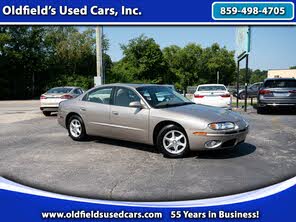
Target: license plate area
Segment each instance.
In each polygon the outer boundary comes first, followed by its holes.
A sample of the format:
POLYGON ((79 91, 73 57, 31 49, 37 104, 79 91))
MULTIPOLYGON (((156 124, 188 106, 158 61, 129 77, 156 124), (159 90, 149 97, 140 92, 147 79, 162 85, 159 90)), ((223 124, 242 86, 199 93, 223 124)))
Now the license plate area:
POLYGON ((288 97, 289 95, 289 93, 285 92, 276 92, 278 93, 274 93, 272 94, 276 97, 288 97))

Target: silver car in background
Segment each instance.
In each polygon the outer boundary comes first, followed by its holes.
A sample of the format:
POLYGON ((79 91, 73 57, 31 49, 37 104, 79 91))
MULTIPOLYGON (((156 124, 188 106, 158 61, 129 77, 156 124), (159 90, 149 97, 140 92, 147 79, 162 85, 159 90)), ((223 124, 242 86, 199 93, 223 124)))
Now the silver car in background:
POLYGON ((270 78, 265 80, 263 85, 264 86, 260 88, 257 98, 257 112, 258 114, 262 114, 267 113, 270 108, 284 108, 282 107, 290 108, 295 111, 296 109, 296 79, 292 78, 270 78))
POLYGON ((100 136, 154 145, 156 145, 163 154, 168 157, 181 157, 187 154, 191 150, 197 150, 233 148, 244 141, 248 132, 248 123, 238 114, 228 110, 201 105, 197 105, 192 102, 178 93, 165 86, 144 84, 111 84, 94 88, 90 90, 78 97, 61 103, 59 108, 58 117, 58 122, 67 129, 70 137, 74 140, 80 141, 86 139, 88 135, 100 136))
POLYGON ((75 98, 83 93, 82 89, 78 87, 72 87, 68 86, 66 87, 56 87, 49 90, 45 93, 40 96, 40 109, 43 113, 46 116, 50 116, 52 111, 53 112, 57 112, 58 111, 59 103, 65 100, 75 98))

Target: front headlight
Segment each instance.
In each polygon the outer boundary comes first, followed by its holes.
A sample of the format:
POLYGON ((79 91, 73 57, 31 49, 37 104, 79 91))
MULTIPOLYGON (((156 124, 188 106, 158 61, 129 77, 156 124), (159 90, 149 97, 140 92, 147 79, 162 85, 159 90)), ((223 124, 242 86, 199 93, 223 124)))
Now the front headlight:
POLYGON ((233 129, 235 128, 235 124, 232 122, 219 122, 217 123, 211 123, 207 126, 210 126, 208 127, 214 130, 226 130, 233 129))

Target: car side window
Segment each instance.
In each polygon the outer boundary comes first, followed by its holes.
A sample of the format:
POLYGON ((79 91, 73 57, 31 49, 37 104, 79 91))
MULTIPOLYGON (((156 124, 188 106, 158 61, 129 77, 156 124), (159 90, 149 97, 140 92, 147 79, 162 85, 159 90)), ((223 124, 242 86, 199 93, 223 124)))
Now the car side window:
POLYGON ((257 90, 258 88, 258 84, 254 84, 251 88, 253 90, 257 90))
POLYGON ((74 92, 74 94, 81 95, 82 93, 80 89, 76 89, 72 92, 74 92))
POLYGON ((84 96, 83 101, 87 101, 92 102, 104 104, 110 104, 111 99, 112 87, 107 87, 109 88, 103 88, 95 89, 91 91, 84 96))
POLYGON ((125 88, 118 88, 114 96, 114 105, 128 107, 130 103, 135 101, 139 101, 141 100, 139 96, 133 91, 129 89, 125 88))

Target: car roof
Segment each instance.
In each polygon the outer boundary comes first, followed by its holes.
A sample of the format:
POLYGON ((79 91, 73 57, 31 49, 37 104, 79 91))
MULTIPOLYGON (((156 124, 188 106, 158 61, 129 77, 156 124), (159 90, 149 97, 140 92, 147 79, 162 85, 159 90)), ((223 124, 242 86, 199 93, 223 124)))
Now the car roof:
POLYGON ((136 88, 148 86, 161 86, 165 87, 169 85, 153 84, 144 84, 138 83, 140 84, 130 83, 114 83, 112 84, 106 84, 98 86, 96 87, 114 87, 116 86, 121 87, 119 86, 125 87, 136 88))
POLYGON ((265 79, 265 81, 272 80, 296 80, 295 78, 269 78, 265 79))
POLYGON ((203 86, 222 86, 227 87, 223 84, 200 84, 202 85, 198 85, 198 87, 203 86))
POLYGON ((57 87, 50 88, 52 89, 65 88, 80 88, 80 87, 66 86, 61 86, 57 87))

